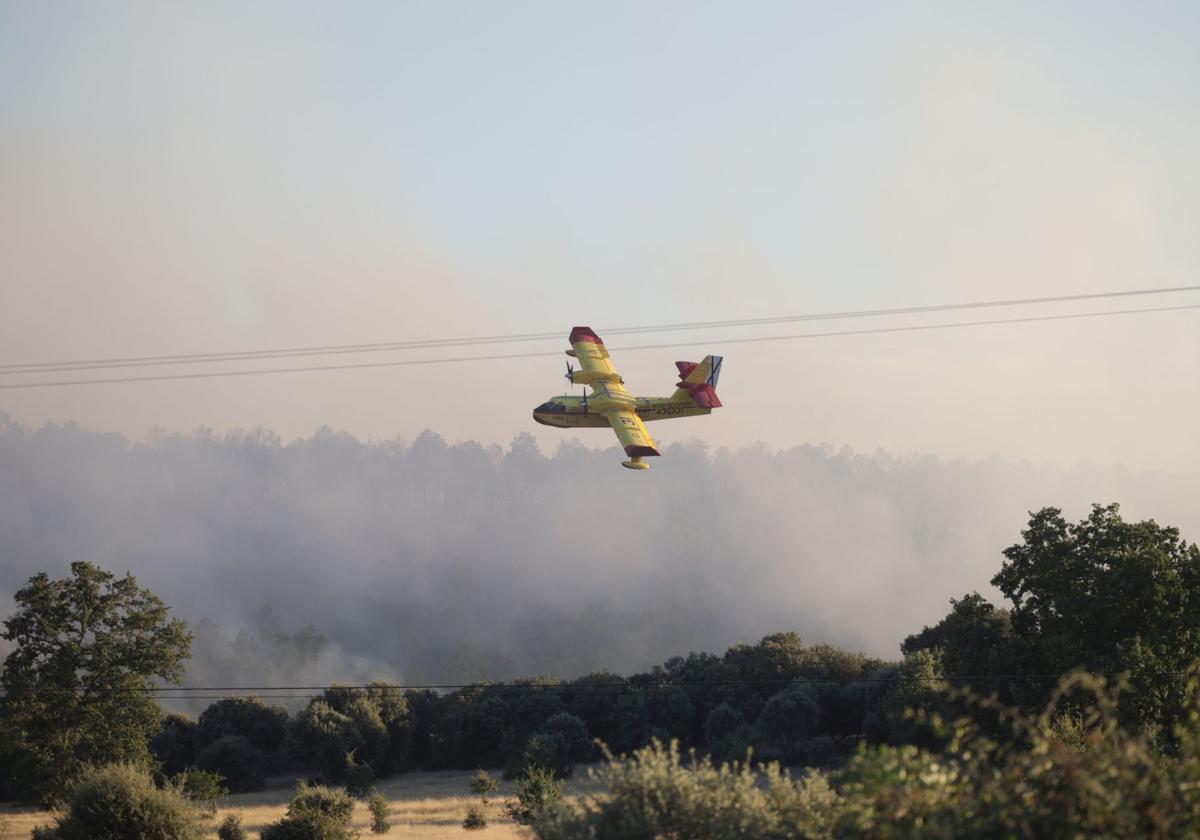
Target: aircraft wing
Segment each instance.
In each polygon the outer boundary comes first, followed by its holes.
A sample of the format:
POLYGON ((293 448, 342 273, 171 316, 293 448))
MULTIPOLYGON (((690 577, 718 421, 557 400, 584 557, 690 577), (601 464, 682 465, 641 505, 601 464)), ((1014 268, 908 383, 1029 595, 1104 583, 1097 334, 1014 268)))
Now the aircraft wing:
POLYGON ((615 375, 616 371, 609 360, 609 355, 600 337, 588 327, 580 326, 574 328, 569 337, 569 341, 582 369, 589 372, 594 371, 602 375, 615 375))
POLYGON ((626 454, 632 458, 646 456, 659 456, 656 445, 643 423, 635 412, 627 410, 615 409, 603 413, 612 426, 626 454))

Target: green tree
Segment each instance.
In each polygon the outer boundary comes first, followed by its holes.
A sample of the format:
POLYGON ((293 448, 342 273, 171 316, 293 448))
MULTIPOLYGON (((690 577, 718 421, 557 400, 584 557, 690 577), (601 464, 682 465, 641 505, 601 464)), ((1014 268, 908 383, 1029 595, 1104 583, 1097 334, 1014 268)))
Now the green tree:
POLYGON ((763 737, 790 761, 797 761, 801 753, 804 740, 818 733, 820 723, 820 708, 815 687, 810 683, 797 681, 771 696, 764 706, 759 718, 759 726, 763 737))
POLYGON ((21 802, 59 803, 87 765, 123 762, 149 767, 153 764, 148 742, 160 729, 161 715, 151 692, 157 679, 179 684, 192 639, 182 620, 167 618, 168 608, 151 591, 139 588, 131 574, 119 578, 87 562, 74 562, 69 577, 54 581, 45 574, 36 575, 15 596, 18 611, 5 621, 2 637, 14 645, 3 667, 3 682, 7 695, 0 706, 0 750, 9 753, 15 795, 21 802))
POLYGON ((169 713, 164 716, 160 729, 151 740, 150 747, 153 755, 160 763, 161 772, 166 776, 175 776, 194 764, 198 750, 197 745, 197 723, 182 713, 169 713))
POLYGON ((347 768, 346 759, 347 754, 357 754, 364 744, 363 739, 351 718, 335 710, 323 700, 314 700, 293 722, 290 736, 293 758, 310 767, 318 768, 327 781, 341 782, 347 768))
POLYGON ((587 759, 592 750, 592 745, 585 725, 580 719, 570 713, 562 712, 543 722, 530 737, 523 753, 522 766, 536 765, 549 769, 560 777, 569 776, 577 763, 587 759))
POLYGON ((506 801, 504 808, 507 815, 520 824, 527 825, 546 810, 556 807, 562 801, 563 787, 561 782, 557 781, 552 770, 530 765, 525 768, 523 776, 518 780, 517 799, 506 801))
POLYGON ((248 739, 239 735, 224 735, 201 750, 197 758, 197 766, 202 770, 220 774, 228 784, 231 791, 238 793, 254 791, 262 789, 265 779, 265 763, 263 753, 248 739))
MULTIPOLYGON (((1116 504, 1094 507, 1089 517, 1077 523, 1068 523, 1057 508, 1047 508, 1032 514, 1022 542, 1005 550, 1005 563, 992 582, 1012 603, 1011 622, 1021 669, 1035 673, 1063 673, 1076 668, 1107 674, 1130 672, 1129 689, 1120 706, 1125 725, 1153 728, 1168 737, 1186 701, 1187 670, 1200 653, 1200 548, 1181 539, 1178 529, 1158 525, 1155 521, 1124 522, 1116 504)), ((1025 705, 1041 702, 1049 688, 1035 683, 1027 686, 1025 705)))
POLYGON ((288 711, 282 706, 267 706, 257 697, 250 696, 221 699, 208 706, 200 716, 198 723, 197 744, 200 750, 226 736, 239 736, 245 738, 259 750, 272 766, 278 766, 282 750, 288 731, 288 711))
POLYGON ((1004 550, 1005 563, 991 581, 1012 605, 1008 610, 991 605, 975 592, 955 602, 944 620, 905 640, 905 653, 934 652, 946 677, 971 676, 970 688, 1030 710, 1041 706, 1051 694, 1055 676, 1079 669, 1102 675, 1129 674, 1120 705, 1121 722, 1130 728, 1150 730, 1163 746, 1171 747, 1173 729, 1186 703, 1187 672, 1200 653, 1200 548, 1181 539, 1178 529, 1158 525, 1155 521, 1127 522, 1120 515, 1118 505, 1094 506, 1089 516, 1076 523, 1068 522, 1058 508, 1048 507, 1031 514, 1021 542, 1004 550), (1012 674, 1051 675, 1046 678, 1011 679, 1012 674), (996 674, 994 682, 978 678, 996 674))
POLYGON ((479 768, 474 776, 470 785, 470 790, 476 795, 480 797, 483 806, 487 807, 489 795, 495 792, 498 788, 498 784, 486 770, 479 768))

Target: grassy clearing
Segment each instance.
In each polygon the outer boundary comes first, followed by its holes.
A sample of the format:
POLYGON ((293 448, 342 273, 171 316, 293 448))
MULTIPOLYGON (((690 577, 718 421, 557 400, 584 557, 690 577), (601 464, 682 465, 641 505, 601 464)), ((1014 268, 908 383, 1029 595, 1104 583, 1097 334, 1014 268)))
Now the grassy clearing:
MULTIPOLYGON (((502 815, 503 799, 514 796, 515 782, 502 782, 485 812, 490 824, 486 829, 468 832, 461 827, 468 805, 479 801, 468 792, 473 771, 411 773, 380 781, 378 787, 391 802, 389 816, 392 826, 386 835, 375 835, 370 832, 370 813, 364 801, 356 805, 352 825, 366 838, 374 837, 403 838, 407 840, 442 840, 446 838, 496 840, 503 838, 529 838, 529 832, 502 815)), ((253 836, 267 824, 282 817, 294 789, 294 779, 277 778, 268 781, 268 789, 257 793, 233 795, 222 800, 215 820, 210 821, 210 836, 216 838, 216 827, 227 813, 241 812, 245 829, 253 836)), ((53 814, 43 811, 26 810, 0 806, 0 812, 8 816, 8 829, 2 840, 28 840, 34 827, 53 823, 53 814)), ((568 795, 578 795, 590 789, 586 769, 580 768, 566 786, 568 795)), ((494 778, 499 778, 499 771, 493 771, 494 778)))

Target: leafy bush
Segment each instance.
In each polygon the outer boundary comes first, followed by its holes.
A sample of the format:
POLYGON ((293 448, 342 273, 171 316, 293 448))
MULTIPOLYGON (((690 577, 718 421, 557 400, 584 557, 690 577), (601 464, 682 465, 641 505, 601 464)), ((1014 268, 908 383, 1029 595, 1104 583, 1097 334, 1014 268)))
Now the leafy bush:
POLYGON ((354 800, 346 792, 320 785, 312 785, 302 782, 298 784, 296 793, 289 804, 288 814, 319 814, 329 816, 340 822, 348 823, 354 810, 354 800))
POLYGON ((912 837, 1021 837, 1054 838, 1101 837, 1188 837, 1200 835, 1200 682, 1191 682, 1182 724, 1174 732, 1175 756, 1164 756, 1147 735, 1135 735, 1121 725, 1115 689, 1091 677, 1077 675, 1063 681, 1041 714, 1031 718, 998 703, 959 693, 959 701, 977 707, 1009 729, 1003 743, 991 739, 971 717, 947 725, 921 711, 914 714, 929 730, 938 731, 946 750, 937 753, 914 745, 862 747, 842 772, 830 775, 814 772, 793 780, 774 763, 756 768, 737 763, 715 766, 707 759, 682 761, 677 745, 654 744, 625 759, 612 761, 598 773, 608 793, 576 803, 561 803, 534 813, 535 835, 542 840, 578 837, 606 840, 628 837, 782 838, 809 837, 869 837, 889 840, 912 837), (1094 698, 1086 707, 1080 699, 1086 695, 1094 698))
POLYGON ((535 823, 535 835, 542 840, 563 840, 583 836, 603 840, 629 837, 762 838, 829 837, 837 796, 823 777, 816 774, 795 782, 774 763, 759 772, 746 763, 735 762, 717 767, 707 758, 683 761, 676 743, 665 746, 656 741, 624 760, 613 761, 597 773, 609 794, 575 805, 562 803, 542 810, 535 823))
POLYGON ((302 782, 297 787, 296 793, 288 806, 286 816, 279 821, 264 827, 260 835, 261 840, 348 840, 357 837, 357 832, 350 829, 349 825, 355 802, 346 792, 322 786, 312 786, 302 782))
POLYGON ((224 778, 218 773, 206 771, 195 768, 189 768, 175 777, 172 781, 174 786, 189 800, 202 804, 210 814, 215 814, 218 800, 228 795, 229 791, 223 784, 224 778))
POLYGON ((161 789, 156 787, 150 773, 134 765, 110 765, 86 772, 80 782, 68 795, 65 813, 59 817, 54 828, 41 830, 40 840, 127 840, 132 837, 160 840, 198 840, 203 836, 201 812, 172 787, 161 789))
POLYGON ((469 830, 479 830, 487 827, 487 820, 480 806, 472 804, 468 806, 466 816, 463 822, 463 828, 469 830))
POLYGON ((353 753, 346 755, 346 768, 343 775, 344 779, 344 785, 348 793, 355 798, 360 799, 364 798, 374 789, 375 781, 375 775, 370 765, 356 762, 353 753))
POLYGON ((226 735, 205 747, 197 758, 197 766, 202 770, 219 773, 228 784, 230 790, 236 793, 260 790, 264 783, 264 760, 262 752, 243 736, 235 735, 226 735))
POLYGON ((389 831, 390 827, 389 814, 389 803, 386 797, 378 791, 374 791, 368 799, 368 806, 372 816, 372 833, 383 834, 389 831))
POLYGON ((522 766, 535 765, 549 769, 559 776, 569 776, 576 763, 587 759, 591 751, 591 745, 586 728, 582 721, 574 715, 564 712, 555 715, 538 727, 528 741, 522 759, 522 766))
POLYGON ((529 824, 545 810, 554 808, 562 799, 562 784, 556 781, 552 770, 532 765, 526 767, 524 773, 518 782, 517 801, 505 801, 505 813, 517 822, 523 824, 529 824))
POLYGON ((489 795, 498 789, 498 784, 485 769, 480 768, 477 771, 470 785, 470 789, 472 793, 480 797, 482 804, 486 807, 489 795))
POLYGON ((245 830, 242 825, 242 819, 240 814, 229 814, 222 822, 217 831, 219 840, 247 840, 247 835, 245 830))

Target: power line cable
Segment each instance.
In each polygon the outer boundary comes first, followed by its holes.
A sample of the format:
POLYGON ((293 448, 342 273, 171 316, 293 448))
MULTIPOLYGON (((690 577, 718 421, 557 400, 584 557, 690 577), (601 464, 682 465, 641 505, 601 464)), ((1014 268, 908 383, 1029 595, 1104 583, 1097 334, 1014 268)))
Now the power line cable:
MULTIPOLYGON (((397 685, 388 683, 349 685, 235 686, 166 686, 101 688, 88 690, 98 694, 151 693, 178 699, 204 699, 210 695, 223 698, 250 694, 262 698, 267 692, 294 692, 289 695, 277 695, 276 699, 323 696, 326 691, 401 690, 457 691, 466 690, 516 692, 527 691, 622 691, 665 688, 696 688, 773 686, 800 683, 843 685, 852 683, 891 684, 934 682, 969 682, 990 681, 1013 682, 1061 679, 1066 673, 1010 673, 1006 674, 970 674, 966 675, 819 678, 804 677, 755 680, 662 681, 649 683, 616 682, 596 683, 532 683, 492 682, 397 685), (207 692, 202 696, 188 692, 207 692), (295 692, 321 692, 316 694, 295 692)), ((1156 671, 1100 673, 1086 672, 1093 676, 1112 678, 1123 675, 1155 679, 1193 675, 1193 670, 1156 671)), ((0 691, 7 696, 36 693, 81 694, 86 690, 74 688, 45 688, 0 691)))
MULTIPOLYGON (((223 362, 382 352, 388 352, 561 339, 562 329, 556 331, 475 337, 396 341, 359 344, 331 345, 220 352, 0 364, 0 374, 23 374, 223 362)), ((981 301, 973 302, 752 318, 604 328, 600 331, 609 335, 632 335, 649 333, 773 325, 811 321, 893 316, 1068 302, 1200 291, 1200 285, 1110 292, 981 301)))
MULTIPOLYGON (((293 373, 447 364, 559 356, 561 351, 536 351, 529 352, 343 364, 156 375, 135 377, 117 377, 75 380, 43 381, 0 384, 0 390, 28 389, 178 380, 218 378, 293 373)), ((609 347, 612 352, 631 352, 688 347, 701 343, 740 344, 925 331, 1010 324, 1058 321, 1200 309, 1200 303, 1175 306, 1119 310, 932 324, 774 336, 731 338, 707 338, 684 342, 609 347)))

